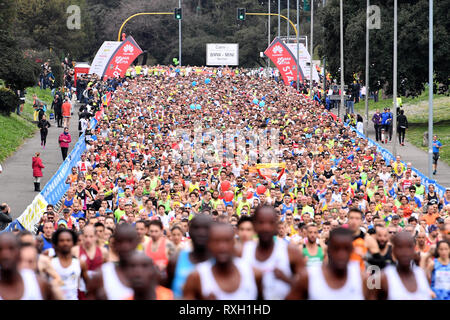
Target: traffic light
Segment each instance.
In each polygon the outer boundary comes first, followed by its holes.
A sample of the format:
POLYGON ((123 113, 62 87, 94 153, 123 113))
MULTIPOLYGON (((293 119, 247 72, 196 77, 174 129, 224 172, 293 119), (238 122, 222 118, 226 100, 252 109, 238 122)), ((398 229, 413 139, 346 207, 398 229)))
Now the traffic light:
POLYGON ((237 20, 244 21, 246 16, 246 9, 244 8, 238 8, 237 11, 237 20))
POLYGON ((310 1, 312 0, 304 0, 303 3, 303 9, 306 13, 306 11, 310 11, 310 1))
POLYGON ((174 13, 174 18, 177 20, 182 20, 182 8, 175 8, 174 13))

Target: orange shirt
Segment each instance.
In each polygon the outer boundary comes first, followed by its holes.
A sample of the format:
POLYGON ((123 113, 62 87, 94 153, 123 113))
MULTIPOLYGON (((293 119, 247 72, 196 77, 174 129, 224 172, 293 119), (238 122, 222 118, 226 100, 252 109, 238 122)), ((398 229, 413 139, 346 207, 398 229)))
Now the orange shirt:
POLYGON ((440 217, 439 214, 431 214, 433 215, 426 214, 421 218, 425 220, 428 226, 434 224, 435 224, 436 220, 436 219, 440 217))
POLYGON ((64 102, 62 106, 62 112, 63 116, 68 117, 72 116, 71 115, 71 104, 68 102, 64 102))
POLYGON ((362 237, 357 237, 353 242, 354 251, 352 253, 350 257, 350 261, 358 261, 360 265, 361 270, 364 271, 365 269, 365 264, 363 258, 367 253, 367 249, 365 245, 365 241, 362 237), (360 254, 356 253, 360 251, 360 254))
MULTIPOLYGON (((169 289, 162 286, 157 286, 155 290, 156 292, 156 300, 174 300, 174 298, 172 290, 169 289)), ((127 300, 134 300, 134 295, 124 299, 127 300)))

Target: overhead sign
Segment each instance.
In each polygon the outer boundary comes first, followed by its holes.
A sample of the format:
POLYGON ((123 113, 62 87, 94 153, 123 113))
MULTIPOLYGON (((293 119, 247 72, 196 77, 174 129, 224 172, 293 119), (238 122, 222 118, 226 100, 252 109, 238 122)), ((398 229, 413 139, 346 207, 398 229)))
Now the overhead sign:
POLYGON ((119 42, 107 41, 103 43, 102 47, 100 48, 95 57, 89 72, 91 74, 95 74, 106 77, 123 77, 131 64, 143 51, 131 36, 128 36, 125 41, 119 42))
MULTIPOLYGON (((290 85, 292 81, 297 81, 297 63, 295 57, 286 45, 277 37, 273 41, 270 46, 266 49, 265 54, 273 62, 280 72, 283 80, 286 85, 290 85)), ((300 68, 300 81, 303 81, 304 77, 302 70, 300 68)))
POLYGON ((229 43, 222 43, 220 44, 216 43, 207 44, 206 53, 206 66, 235 66, 239 65, 239 44, 229 43))
MULTIPOLYGON (((310 81, 310 67, 311 57, 304 44, 300 43, 299 46, 299 65, 301 70, 304 75, 306 80, 310 81)), ((286 45, 292 53, 295 58, 297 59, 297 44, 295 43, 287 43, 286 45)), ((313 68, 313 80, 317 82, 319 82, 319 75, 316 68, 313 68)))
POLYGON ((97 53, 90 67, 89 74, 94 74, 98 75, 103 76, 105 70, 110 59, 122 42, 118 41, 105 41, 100 48, 97 53))

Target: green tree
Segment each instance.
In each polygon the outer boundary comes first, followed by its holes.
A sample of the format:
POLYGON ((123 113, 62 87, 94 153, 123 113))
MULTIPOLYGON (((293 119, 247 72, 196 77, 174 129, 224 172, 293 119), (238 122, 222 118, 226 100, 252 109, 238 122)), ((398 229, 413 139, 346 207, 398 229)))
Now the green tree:
MULTIPOLYGON (((424 85, 428 79, 428 0, 398 0, 398 93, 404 95, 417 95, 424 89, 424 85)), ((389 93, 392 93, 393 65, 393 0, 383 0, 376 3, 381 8, 381 30, 370 30, 370 85, 372 89, 386 88, 389 93)), ((362 76, 365 71, 365 47, 366 9, 365 4, 355 0, 344 1, 344 61, 345 83, 352 81, 355 73, 362 76)), ((327 57, 329 71, 336 79, 340 80, 339 21, 339 0, 332 0, 327 2, 327 6, 319 11, 318 16, 324 27, 324 41, 325 45, 319 48, 319 55, 327 57)), ((448 13, 450 9, 450 1, 435 1, 434 21, 435 25, 434 36, 434 55, 436 75, 436 80, 448 84, 450 46, 449 45, 449 24, 448 13)))

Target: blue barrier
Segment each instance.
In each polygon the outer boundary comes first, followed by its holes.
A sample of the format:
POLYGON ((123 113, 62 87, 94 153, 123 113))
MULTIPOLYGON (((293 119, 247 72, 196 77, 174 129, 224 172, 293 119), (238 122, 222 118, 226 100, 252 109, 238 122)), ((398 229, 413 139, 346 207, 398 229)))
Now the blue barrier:
MULTIPOLYGON (((430 179, 419 171, 419 170, 413 167, 411 169, 417 176, 421 178, 422 183, 425 187, 428 193, 428 186, 432 184, 435 186, 435 190, 441 199, 444 196, 446 188, 440 185, 434 180, 430 179)), ((386 163, 390 163, 392 159, 392 161, 396 161, 393 155, 387 150, 371 139, 364 136, 365 135, 354 128, 350 126, 350 128, 357 133, 358 137, 368 140, 370 146, 377 146, 377 152, 381 154, 386 162, 386 163)), ((408 165, 403 161, 401 161, 406 167, 408 165)))
MULTIPOLYGON (((77 163, 80 159, 82 153, 86 150, 85 137, 84 132, 79 138, 74 148, 61 165, 58 170, 42 189, 41 193, 44 198, 49 204, 56 205, 61 198, 62 198, 69 188, 69 185, 65 183, 68 176, 71 172, 71 168, 77 165, 77 163)), ((97 123, 97 121, 94 117, 91 121, 91 128, 94 129, 97 123)))

